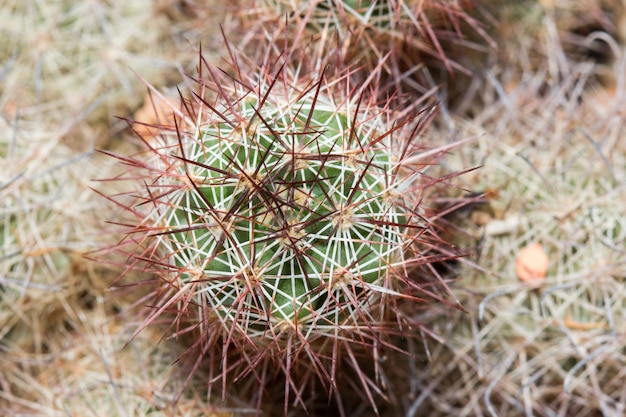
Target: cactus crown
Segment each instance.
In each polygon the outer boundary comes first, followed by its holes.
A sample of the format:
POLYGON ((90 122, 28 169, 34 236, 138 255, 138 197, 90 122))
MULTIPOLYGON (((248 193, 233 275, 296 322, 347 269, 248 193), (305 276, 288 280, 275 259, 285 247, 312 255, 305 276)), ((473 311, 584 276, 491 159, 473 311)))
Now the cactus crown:
POLYGON ((214 113, 220 117, 199 128, 195 134, 185 134, 177 153, 171 156, 180 160, 178 174, 165 178, 163 186, 176 188, 165 198, 157 220, 164 232, 161 239, 176 266, 182 268, 181 281, 202 281, 198 294, 225 322, 272 337, 287 323, 304 323, 317 326, 336 325, 355 317, 373 301, 374 288, 386 286, 390 272, 402 264, 404 247, 415 216, 397 202, 401 192, 388 132, 378 114, 372 114, 366 121, 356 102, 338 105, 320 93, 320 82, 316 88, 295 96, 295 91, 263 96, 250 91, 214 113))

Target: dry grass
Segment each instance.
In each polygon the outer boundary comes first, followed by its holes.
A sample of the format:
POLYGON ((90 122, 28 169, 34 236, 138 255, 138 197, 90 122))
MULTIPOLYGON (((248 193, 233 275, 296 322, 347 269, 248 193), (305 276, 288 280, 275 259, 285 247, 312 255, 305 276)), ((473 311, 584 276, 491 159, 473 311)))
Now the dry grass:
MULTIPOLYGON (((161 85, 180 79, 179 63, 173 59, 183 41, 179 28, 150 1, 102 2, 56 1, 11 1, 0 8, 0 136, 0 364, 0 414, 16 416, 97 415, 172 415, 176 390, 166 384, 176 356, 166 343, 160 345, 146 334, 131 347, 122 349, 132 333, 129 322, 116 314, 128 305, 107 288, 119 272, 85 260, 85 253, 119 239, 105 222, 113 217, 112 210, 91 190, 92 180, 111 173, 115 163, 92 150, 97 146, 115 147, 121 152, 130 152, 133 146, 119 136, 126 123, 112 117, 127 115, 139 105, 145 87, 130 67, 161 85)), ((201 401, 182 397, 176 408, 176 415, 205 415, 209 409, 201 401)))
MULTIPOLYGON (((430 361, 407 378, 412 381, 416 397, 408 415, 501 416, 623 416, 626 397, 622 382, 626 374, 626 295, 624 284, 626 280, 626 143, 623 139, 626 61, 620 53, 611 66, 602 67, 569 59, 555 38, 545 46, 543 66, 534 73, 505 87, 494 76, 484 90, 497 98, 470 120, 451 120, 458 135, 479 135, 478 148, 449 158, 451 167, 483 165, 481 169, 464 177, 464 185, 471 190, 491 190, 499 193, 489 206, 475 210, 464 224, 476 243, 476 252, 461 269, 457 292, 468 313, 435 325, 440 334, 447 335, 445 345, 431 346, 430 361), (545 281, 532 285, 520 281, 515 273, 515 258, 521 248, 533 242, 542 242, 551 263, 545 281), (609 75, 615 83, 603 86, 596 81, 609 75)), ((546 20, 548 28, 556 23, 546 20)))
MULTIPOLYGON (((72 147, 83 145, 77 138, 84 135, 84 148, 91 149, 96 139, 107 138, 127 125, 114 117, 127 115, 141 104, 145 88, 136 73, 160 85, 170 85, 180 82, 185 69, 181 63, 189 62, 194 50, 187 42, 197 36, 189 17, 184 13, 192 13, 178 4, 187 2, 138 0, 109 2, 93 1, 76 2, 69 0, 8 0, 0 10, 0 19, 3 23, 0 33, 0 61, 4 65, 1 89, 4 93, 0 107, 11 113, 31 109, 36 113, 45 112, 45 119, 63 127, 78 126, 84 131, 71 136, 68 141, 72 147)), ((205 22, 211 25, 211 17, 205 17, 205 22)), ((218 19, 220 14, 214 13, 212 19, 218 19)))
MULTIPOLYGON (((443 111, 439 130, 431 130, 429 138, 478 136, 476 145, 450 155, 445 162, 448 169, 482 168, 455 181, 469 190, 497 190, 498 196, 457 222, 467 233, 459 243, 477 251, 460 266, 454 289, 468 313, 433 312, 427 319, 445 343, 426 342, 427 349, 409 346, 422 360, 401 361, 398 373, 388 373, 397 403, 387 414, 442 416, 617 416, 625 414, 626 344, 626 143, 623 138, 626 61, 616 40, 623 36, 618 1, 577 2, 559 1, 517 2, 510 15, 517 21, 498 27, 513 46, 501 48, 495 65, 485 68, 487 76, 477 80, 458 106, 464 118, 443 111), (513 264, 519 249, 532 242, 542 242, 551 262, 546 280, 534 286, 517 281, 513 264), (587 38, 590 28, 605 31, 587 38), (602 50, 598 59, 588 45, 602 50)), ((91 151, 97 145, 117 148, 118 153, 132 152, 132 140, 123 131, 125 124, 111 116, 129 116, 139 105, 146 89, 129 66, 158 87, 179 83, 199 38, 210 51, 220 37, 206 38, 214 21, 233 22, 221 16, 223 10, 193 7, 192 2, 130 0, 122 2, 23 1, 11 0, 0 11, 0 207, 0 414, 19 416, 198 416, 220 411, 209 405, 202 382, 175 401, 183 378, 173 364, 181 348, 173 341, 161 340, 161 330, 149 327, 125 347, 136 325, 133 313, 125 314, 133 298, 119 297, 107 288, 118 272, 86 260, 84 253, 115 241, 115 232, 103 222, 114 217, 112 209, 92 190, 90 179, 114 176, 112 161, 91 151)), ((245 404, 235 414, 246 414, 245 404)))
POLYGON ((177 381, 181 379, 172 363, 175 359, 176 348, 160 340, 160 332, 147 331, 133 341, 128 347, 124 347, 125 341, 129 339, 131 329, 109 312, 110 304, 106 299, 100 298, 87 308, 77 309, 75 302, 70 303, 75 310, 67 313, 71 321, 46 335, 48 342, 45 353, 36 353, 10 346, 11 356, 3 365, 5 387, 0 408, 5 415, 18 416, 171 416, 227 416, 231 413, 220 412, 202 400, 202 391, 194 397, 178 398, 177 381))

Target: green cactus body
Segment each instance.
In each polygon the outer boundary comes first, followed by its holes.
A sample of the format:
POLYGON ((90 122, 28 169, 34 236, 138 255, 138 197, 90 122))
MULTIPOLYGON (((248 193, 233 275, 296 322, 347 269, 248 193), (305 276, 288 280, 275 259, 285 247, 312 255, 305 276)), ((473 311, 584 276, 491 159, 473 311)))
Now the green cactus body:
POLYGON ((259 387, 258 398, 263 398, 270 385, 284 383, 285 411, 292 401, 301 401, 301 389, 316 391, 321 385, 328 394, 338 393, 339 384, 357 379, 374 408, 373 383, 383 348, 395 349, 392 339, 408 330, 414 323, 405 310, 406 304, 439 297, 435 291, 425 290, 418 270, 433 259, 418 250, 440 244, 421 204, 424 189, 437 180, 421 181, 440 151, 424 153, 418 138, 432 116, 406 108, 397 114, 390 109, 390 101, 378 103, 375 78, 356 85, 355 69, 326 66, 318 75, 305 64, 293 68, 290 58, 260 65, 236 53, 228 69, 218 70, 202 58, 197 77, 189 81, 197 87, 188 98, 182 92, 174 126, 159 125, 160 137, 149 143, 149 157, 118 157, 130 167, 126 178, 134 188, 113 199, 136 219, 118 250, 134 259, 133 267, 155 273, 150 313, 141 327, 169 321, 182 342, 192 342, 185 355, 198 356, 193 363, 208 365, 212 387, 220 380, 224 394, 232 381, 245 381, 246 386, 259 387))
POLYGON ((377 291, 363 291, 367 286, 380 286, 392 266, 401 261, 406 237, 403 225, 408 217, 390 202, 389 195, 396 191, 392 179, 393 158, 388 143, 373 141, 379 134, 376 120, 351 127, 353 115, 344 109, 306 97, 282 106, 266 103, 260 107, 258 99, 248 97, 237 104, 239 124, 211 123, 194 137, 186 136, 181 157, 185 161, 174 183, 186 176, 188 183, 171 195, 160 223, 171 233, 164 240, 173 256, 173 263, 185 271, 181 276, 183 281, 196 279, 203 283, 198 293, 222 318, 251 330, 267 331, 285 323, 337 323, 372 301, 377 291), (347 300, 347 287, 370 294, 358 302, 347 300))

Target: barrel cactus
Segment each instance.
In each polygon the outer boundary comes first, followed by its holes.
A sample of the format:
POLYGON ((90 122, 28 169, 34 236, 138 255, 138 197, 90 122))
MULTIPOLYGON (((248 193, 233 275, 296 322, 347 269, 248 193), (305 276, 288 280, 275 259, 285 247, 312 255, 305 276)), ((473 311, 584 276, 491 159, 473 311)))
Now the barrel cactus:
POLYGON ((388 109, 376 105, 364 92, 369 86, 353 87, 347 74, 311 76, 285 65, 272 69, 246 70, 239 60, 232 71, 220 71, 203 61, 202 70, 193 97, 171 105, 172 121, 158 124, 161 134, 157 139, 145 139, 150 151, 136 158, 119 157, 132 168, 127 178, 140 186, 131 193, 133 203, 120 203, 138 219, 122 249, 130 246, 133 258, 158 271, 159 282, 146 325, 173 312, 176 334, 195 333, 194 344, 211 365, 212 383, 221 381, 223 393, 230 381, 252 376, 261 382, 260 393, 279 375, 284 381, 285 408, 291 400, 305 406, 301 387, 312 381, 321 382, 326 390, 338 397, 337 386, 342 366, 354 373, 373 406, 377 383, 360 366, 360 357, 379 368, 374 358, 406 324, 397 312, 400 299, 414 301, 425 292, 410 272, 426 261, 414 244, 430 232, 420 204, 423 170, 401 164, 408 157, 415 161, 416 138, 423 126, 410 117, 398 123, 388 109))
POLYGON ((312 55, 318 51, 316 44, 324 43, 336 46, 336 54, 347 62, 356 62, 368 72, 382 65, 385 87, 379 90, 386 95, 400 88, 406 93, 419 97, 434 86, 432 82, 446 75, 470 75, 476 61, 484 63, 484 50, 497 47, 495 43, 488 35, 479 19, 481 7, 477 2, 469 0, 254 0, 254 8, 244 1, 239 8, 242 25, 245 29, 244 44, 256 38, 251 34, 257 32, 261 35, 256 37, 266 40, 268 25, 279 26, 284 22, 290 32, 291 41, 295 45, 311 45, 312 55))
POLYGON ((333 103, 318 96, 317 103, 312 97, 292 98, 283 103, 261 103, 262 97, 251 94, 237 102, 237 122, 219 121, 209 125, 182 146, 180 174, 184 172, 187 182, 175 177, 175 185, 183 185, 168 197, 169 210, 162 210, 155 220, 169 237, 163 240, 176 265, 185 269, 185 278, 200 277, 205 283, 202 296, 222 318, 245 327, 250 331, 275 336, 303 321, 323 327, 344 320, 343 315, 354 316, 368 297, 351 301, 345 288, 380 285, 388 270, 401 262, 407 224, 412 216, 393 204, 393 195, 399 188, 393 178, 393 161, 387 143, 370 142, 370 135, 377 135, 374 124, 351 127, 350 115, 337 109, 333 103))

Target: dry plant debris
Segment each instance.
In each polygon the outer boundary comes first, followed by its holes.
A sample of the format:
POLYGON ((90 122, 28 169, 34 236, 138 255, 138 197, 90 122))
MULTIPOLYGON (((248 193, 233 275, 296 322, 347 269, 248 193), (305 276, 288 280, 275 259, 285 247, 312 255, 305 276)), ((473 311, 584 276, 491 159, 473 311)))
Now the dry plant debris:
POLYGON ((175 129, 174 120, 174 113, 171 109, 176 109, 180 106, 178 104, 175 108, 173 103, 177 103, 179 99, 172 97, 154 97, 150 94, 146 94, 143 101, 143 105, 136 111, 133 117, 133 129, 138 136, 149 142, 157 138, 160 131, 164 128, 170 130, 175 129), (160 128, 156 126, 163 126, 160 128))
MULTIPOLYGON (((488 415, 493 416, 553 416, 624 415, 625 394, 622 383, 626 370, 626 290, 626 264, 624 260, 626 236, 626 144, 620 129, 626 117, 623 108, 626 61, 623 54, 616 56, 612 66, 600 68, 587 62, 562 61, 564 54, 546 54, 543 70, 525 75, 518 86, 507 92, 495 77, 490 81, 495 100, 469 120, 454 120, 456 129, 466 135, 476 134, 480 137, 476 151, 450 156, 451 166, 468 166, 481 163, 484 167, 462 179, 470 189, 498 188, 500 196, 490 203, 498 219, 518 218, 517 226, 499 234, 488 233, 489 222, 476 232, 476 251, 461 272, 463 279, 457 282, 460 300, 469 313, 439 323, 438 333, 449 335, 444 346, 429 346, 429 362, 424 369, 418 366, 406 377, 416 389, 411 415, 456 416, 488 415), (533 242, 540 242, 550 256, 547 272, 539 288, 518 280, 513 260, 533 242), (598 70, 612 73, 615 83, 607 87, 613 101, 595 101, 604 87, 594 78, 598 70)), ((546 260, 537 246, 533 246, 543 267, 546 260)), ((557 43, 545 46, 558 50, 557 43)))
MULTIPOLYGON (((170 24, 168 19, 150 0, 107 1, 37 0, 7 0, 0 9, 0 65, 6 65, 0 89, 9 93, 18 92, 20 96, 12 99, 23 111, 35 105, 41 105, 49 111, 47 117, 60 125, 82 123, 82 129, 91 128, 91 138, 125 127, 125 123, 116 120, 114 116, 123 116, 139 105, 145 87, 135 72, 156 82, 177 82, 181 79, 182 66, 173 57, 184 41, 177 32, 181 27, 170 24)), ((75 137, 72 145, 83 149, 94 145, 90 142, 81 145, 75 137)))
MULTIPOLYGON (((130 336, 123 329, 124 321, 114 315, 126 306, 121 298, 112 296, 107 286, 116 277, 105 267, 96 265, 82 257, 85 253, 107 243, 111 227, 104 222, 113 215, 94 197, 92 180, 113 168, 106 158, 92 151, 96 142, 129 148, 128 143, 111 140, 112 126, 126 126, 112 118, 113 114, 122 116, 135 105, 144 86, 128 67, 132 67, 156 81, 176 69, 176 63, 165 59, 174 48, 164 39, 171 34, 153 29, 173 29, 155 17, 149 1, 102 2, 42 1, 3 1, 0 14, 0 159, 0 415, 23 416, 110 415, 170 415, 176 392, 164 387, 173 361, 164 345, 154 356, 141 357, 121 351, 130 336), (159 402, 138 394, 142 385, 148 388, 153 383, 159 402), (156 383, 148 373, 159 376, 156 383), (153 365, 166 364, 160 371, 153 365), (114 366, 119 373, 108 373, 114 366)), ((181 415, 206 415, 212 409, 201 399, 181 399, 181 415)), ((152 339, 148 346, 157 346, 152 339)))
POLYGON ((540 243, 534 243, 523 248, 519 251, 515 260, 515 269, 518 277, 522 282, 533 283, 545 279, 548 267, 549 259, 543 247, 540 243))

